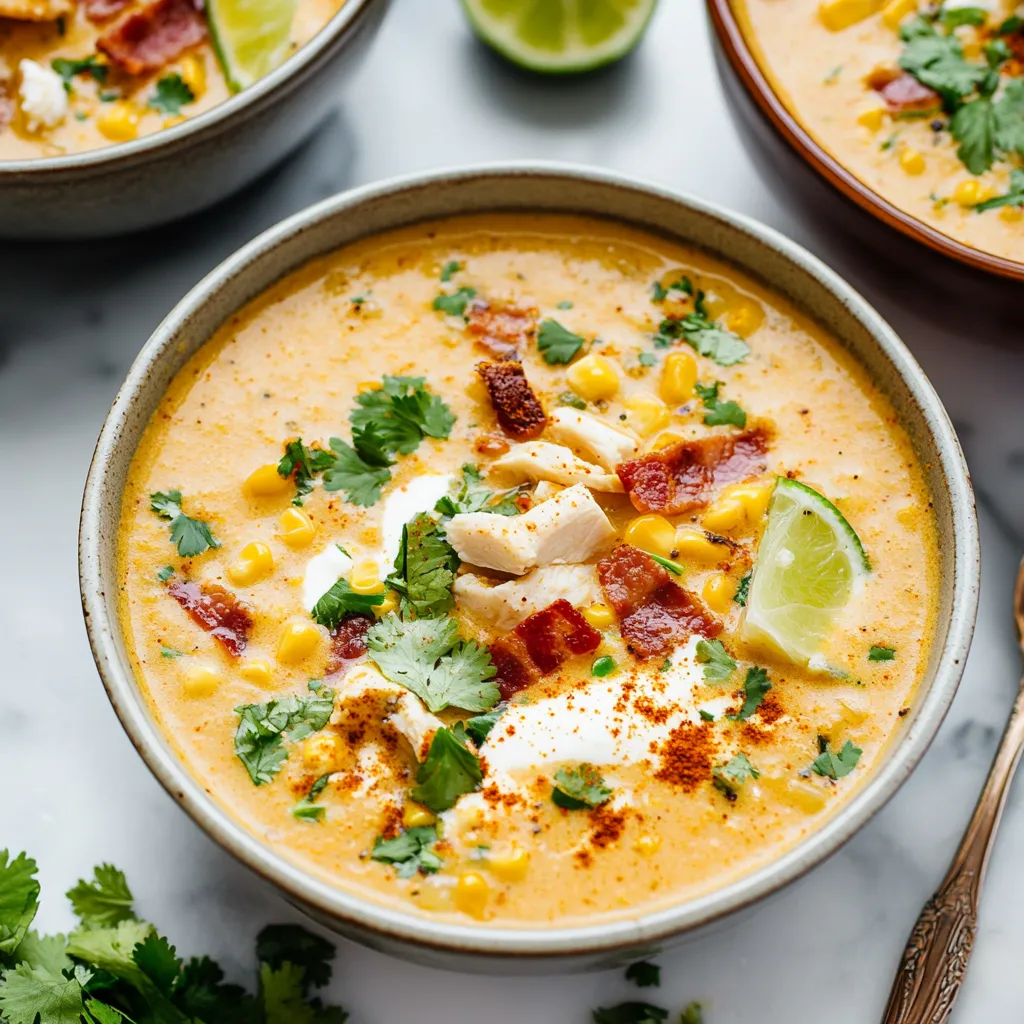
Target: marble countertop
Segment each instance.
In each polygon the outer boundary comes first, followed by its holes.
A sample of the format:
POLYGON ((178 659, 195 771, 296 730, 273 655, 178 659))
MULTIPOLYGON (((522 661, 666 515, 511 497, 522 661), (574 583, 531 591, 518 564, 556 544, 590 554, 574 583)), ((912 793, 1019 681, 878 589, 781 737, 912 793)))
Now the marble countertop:
MULTIPOLYGON (((283 217, 338 190, 402 172, 488 159, 543 157, 603 165, 696 193, 764 220, 809 246, 868 295, 901 333, 929 372, 962 435, 981 501, 984 573, 979 626, 961 689, 943 729, 918 770, 889 806, 832 859, 737 923, 661 957, 664 982, 656 1001, 675 1008, 697 998, 706 1004, 708 1024, 869 1024, 878 1020, 907 931, 943 873, 978 793, 1012 699, 1019 667, 1010 611, 1011 580, 1024 543, 1024 362, 1019 286, 989 287, 944 264, 929 283, 928 263, 866 248, 842 230, 826 208, 779 193, 728 114, 699 0, 664 0, 642 48, 623 65, 582 81, 540 82, 510 70, 474 43, 453 0, 396 0, 375 49, 330 122, 290 161, 246 193, 189 222, 131 238, 76 245, 0 245, 0 535, 0 626, 7 667, 0 682, 0 739, 4 778, 0 846, 29 850, 40 862, 44 899, 38 925, 52 931, 71 924, 61 893, 95 863, 109 859, 128 871, 141 908, 187 953, 210 951, 237 977, 248 977, 253 934, 266 921, 296 919, 296 911, 203 835, 153 780, 123 734, 99 683, 84 635, 75 570, 79 499, 95 438, 118 384, 145 338, 182 294, 236 247, 283 217)), ((342 941, 333 995, 352 1011, 354 1024, 444 1024, 472 1020, 495 1024, 584 1024, 591 1007, 630 996, 619 972, 522 980, 455 975, 407 965, 342 941)), ((1024 1009, 1024 894, 1017 862, 1024 857, 1024 806, 1016 786, 993 859, 975 954, 955 1020, 1020 1020, 1024 1009)))

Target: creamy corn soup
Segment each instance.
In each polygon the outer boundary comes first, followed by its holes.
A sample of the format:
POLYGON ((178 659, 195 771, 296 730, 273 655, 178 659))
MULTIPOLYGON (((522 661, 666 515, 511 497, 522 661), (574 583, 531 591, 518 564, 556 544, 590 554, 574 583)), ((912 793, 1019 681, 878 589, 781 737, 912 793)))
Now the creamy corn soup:
MULTIPOLYGON (((249 82, 254 71, 220 59, 226 51, 211 44, 208 12, 192 0, 0 0, 0 160, 22 160, 76 153, 148 135, 210 109, 249 82)), ((345 0, 295 0, 287 41, 254 61, 265 73, 313 37, 342 6, 345 0)))
POLYGON ((944 5, 914 0, 732 0, 749 42, 782 101, 821 146, 880 196, 927 225, 977 250, 1009 259, 1024 261, 1024 21, 1011 0, 948 0, 944 5))
POLYGON ((935 527, 921 468, 889 403, 841 347, 786 303, 723 263, 625 228, 594 220, 503 215, 447 221, 370 239, 304 266, 230 319, 182 369, 145 432, 123 500, 119 571, 121 620, 139 683, 179 756, 223 808, 268 845, 339 888, 419 914, 508 925, 632 914, 706 893, 780 857, 845 804, 886 755, 926 666, 935 612, 935 527))

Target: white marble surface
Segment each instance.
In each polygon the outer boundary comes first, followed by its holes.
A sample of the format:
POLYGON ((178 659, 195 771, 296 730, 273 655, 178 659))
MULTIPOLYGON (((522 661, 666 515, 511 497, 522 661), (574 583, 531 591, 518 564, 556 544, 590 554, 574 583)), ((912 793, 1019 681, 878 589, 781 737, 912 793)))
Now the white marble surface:
MULTIPOLYGON (((667 1006, 705 1000, 710 1024, 869 1024, 880 1017, 894 965, 919 907, 940 878, 981 784, 1014 691, 1019 668, 1009 611, 1012 575, 1024 536, 1024 374, 1019 287, 996 289, 994 310, 976 280, 954 272, 942 287, 908 276, 905 257, 880 255, 843 236, 827 209, 793 208, 789 197, 775 197, 725 109, 699 0, 664 0, 641 51, 621 67, 587 80, 545 84, 516 74, 479 49, 467 33, 454 0, 397 0, 371 59, 332 122, 292 161, 244 195, 190 222, 141 237, 77 246, 0 245, 0 629, 6 666, 0 682, 0 844, 31 851, 40 861, 45 898, 39 924, 52 930, 70 923, 61 893, 95 862, 112 859, 129 873, 143 914, 156 920, 185 951, 211 951, 236 974, 249 970, 253 935, 261 923, 296 916, 281 898, 214 846, 175 806, 142 766, 107 704, 89 654, 79 609, 75 546, 79 498, 95 436, 119 382, 140 345, 181 294, 238 245, 290 212, 337 190, 399 172, 485 159, 543 157, 595 163, 652 178, 754 214, 806 243, 866 292, 904 335, 934 380, 963 436, 983 503, 984 582, 979 629, 961 690, 939 738, 912 779, 885 811, 830 861, 737 925, 662 957, 666 983, 657 998, 667 1006)), ((341 941, 335 994, 362 1024, 483 1022, 487 1024, 583 1024, 592 1006, 629 995, 618 973, 532 979, 465 977, 408 966, 341 941)), ((1024 1009, 1024 893, 1018 863, 1024 856, 1024 808, 1016 787, 992 865, 977 949, 956 1019, 963 1022, 1020 1020, 1024 1009)))

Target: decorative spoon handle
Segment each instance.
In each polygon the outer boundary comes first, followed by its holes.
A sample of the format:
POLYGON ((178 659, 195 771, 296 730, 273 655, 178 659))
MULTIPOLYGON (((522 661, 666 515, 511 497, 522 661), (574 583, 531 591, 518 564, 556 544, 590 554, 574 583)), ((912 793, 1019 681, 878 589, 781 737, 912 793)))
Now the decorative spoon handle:
POLYGON ((948 872, 940 888, 925 906, 909 937, 893 986, 882 1024, 945 1024, 949 1019, 963 980, 974 941, 981 890, 989 857, 1010 784, 1024 748, 1024 683, 1022 679, 1022 689, 1018 694, 999 749, 971 820, 948 872))

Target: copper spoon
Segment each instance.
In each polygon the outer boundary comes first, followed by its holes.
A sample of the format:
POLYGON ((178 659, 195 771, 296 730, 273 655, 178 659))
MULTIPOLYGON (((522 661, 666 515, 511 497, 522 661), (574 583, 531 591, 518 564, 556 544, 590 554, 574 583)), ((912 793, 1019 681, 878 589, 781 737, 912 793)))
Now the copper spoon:
MULTIPOLYGON (((935 895, 927 902, 909 937, 894 983, 882 1024, 944 1024, 948 1021, 963 981, 975 936, 981 891, 990 854, 1014 773, 1024 748, 1024 678, 983 791, 947 875, 935 895)), ((1019 643, 1024 654, 1024 563, 1022 559, 1015 586, 1014 613, 1019 643)))

